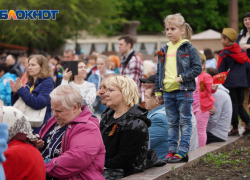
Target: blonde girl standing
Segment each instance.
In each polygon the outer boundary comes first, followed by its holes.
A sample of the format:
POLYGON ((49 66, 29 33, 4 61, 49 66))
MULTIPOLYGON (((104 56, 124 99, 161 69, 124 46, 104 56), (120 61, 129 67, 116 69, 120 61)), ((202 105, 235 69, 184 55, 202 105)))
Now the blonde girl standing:
POLYGON ((166 113, 169 119, 169 127, 168 131, 169 137, 169 152, 166 157, 167 161, 172 163, 181 162, 188 162, 188 157, 187 153, 189 149, 190 139, 192 131, 192 125, 191 120, 192 116, 191 112, 191 108, 193 100, 193 92, 196 88, 195 78, 202 72, 201 62, 196 48, 190 44, 189 40, 191 39, 192 31, 191 27, 185 21, 181 14, 176 14, 172 15, 169 15, 164 19, 166 35, 170 41, 157 52, 158 56, 158 61, 155 88, 155 94, 159 102, 164 101, 166 113), (181 131, 181 139, 178 147, 179 133, 179 127, 181 131))

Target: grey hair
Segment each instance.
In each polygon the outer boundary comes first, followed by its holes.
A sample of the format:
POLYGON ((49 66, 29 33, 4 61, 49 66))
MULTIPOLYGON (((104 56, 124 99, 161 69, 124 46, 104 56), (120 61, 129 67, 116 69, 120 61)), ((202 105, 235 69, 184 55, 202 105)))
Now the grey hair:
POLYGON ((62 103, 63 106, 68 110, 72 109, 74 105, 77 105, 79 109, 80 108, 81 108, 83 102, 83 98, 80 91, 79 90, 75 85, 70 84, 68 85, 61 85, 54 89, 50 94, 50 96, 51 100, 57 103, 62 103))
POLYGON ((71 49, 67 49, 63 52, 65 53, 69 53, 69 52, 73 55, 75 55, 75 50, 71 49))

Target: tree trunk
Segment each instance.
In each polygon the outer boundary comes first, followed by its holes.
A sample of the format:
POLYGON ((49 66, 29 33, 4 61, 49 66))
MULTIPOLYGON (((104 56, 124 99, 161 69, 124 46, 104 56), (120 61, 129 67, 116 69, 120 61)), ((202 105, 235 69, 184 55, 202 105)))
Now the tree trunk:
POLYGON ((231 28, 235 30, 238 35, 238 28, 239 30, 238 21, 238 0, 229 0, 228 3, 229 1, 228 5, 228 9, 229 25, 228 23, 229 28, 231 28))

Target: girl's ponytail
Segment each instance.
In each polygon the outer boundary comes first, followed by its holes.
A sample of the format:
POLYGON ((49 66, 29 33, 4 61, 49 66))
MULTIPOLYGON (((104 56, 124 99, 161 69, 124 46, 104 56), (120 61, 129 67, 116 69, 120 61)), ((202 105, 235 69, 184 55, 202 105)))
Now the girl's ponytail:
POLYGON ((191 41, 191 37, 193 32, 192 29, 188 23, 185 23, 184 25, 185 31, 183 35, 183 39, 189 39, 187 40, 191 41))

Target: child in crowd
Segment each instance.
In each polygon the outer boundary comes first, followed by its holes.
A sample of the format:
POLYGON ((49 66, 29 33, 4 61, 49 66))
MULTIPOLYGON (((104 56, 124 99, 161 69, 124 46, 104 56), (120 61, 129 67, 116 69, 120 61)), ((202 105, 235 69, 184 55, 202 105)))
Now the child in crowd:
POLYGON ((109 70, 115 71, 113 72, 117 74, 119 73, 119 69, 120 63, 119 56, 113 55, 111 56, 109 56, 109 70))
POLYGON ((213 55, 216 61, 216 66, 217 68, 217 63, 218 61, 220 50, 216 51, 214 51, 213 55))
POLYGON ((206 49, 204 49, 204 54, 206 57, 206 68, 215 68, 215 70, 217 66, 217 62, 213 55, 212 50, 208 48, 206 49))
POLYGON ((247 81, 247 68, 249 68, 249 59, 246 54, 236 42, 237 36, 236 31, 231 28, 224 28, 221 37, 221 42, 224 47, 219 56, 218 65, 218 72, 224 72, 230 70, 230 71, 224 84, 225 87, 230 91, 229 95, 230 95, 233 106, 232 121, 231 121, 233 128, 228 135, 231 136, 239 135, 238 126, 238 114, 242 120, 246 125, 244 135, 250 134, 250 119, 248 114, 243 106, 244 96, 244 89, 248 86, 247 81))
MULTIPOLYGON (((217 91, 213 94, 213 96, 216 100, 214 104, 216 110, 215 113, 210 115, 207 126, 207 144, 214 142, 223 142, 227 140, 228 134, 228 129, 229 131, 232 115, 232 103, 229 94, 229 90, 225 88, 221 83, 218 87, 217 91)), ((217 69, 211 68, 207 68, 206 70, 208 74, 210 74, 212 77, 218 74, 218 73, 217 69)))
POLYGON ((195 79, 202 71, 201 62, 196 48, 190 44, 189 40, 191 39, 192 29, 185 21, 181 14, 176 14, 172 15, 169 15, 164 19, 166 35, 170 41, 161 50, 157 52, 158 56, 158 61, 155 85, 155 94, 158 102, 164 101, 166 111, 169 121, 169 128, 168 132, 169 136, 169 152, 166 157, 167 161, 172 163, 181 162, 188 162, 188 156, 187 152, 189 151, 190 138, 192 131, 192 125, 191 120, 192 116, 191 111, 191 106, 193 102, 193 92, 195 89, 195 79), (179 127, 181 130, 181 139, 178 148, 179 132, 179 127))
POLYGON ((206 56, 201 53, 199 53, 200 59, 202 63, 202 72, 196 79, 196 89, 194 92, 194 96, 193 94, 194 101, 192 105, 193 109, 193 113, 195 114, 197 122, 197 126, 199 143, 199 147, 206 145, 207 138, 206 129, 208 121, 210 114, 209 110, 210 110, 215 107, 214 106, 215 99, 212 95, 212 93, 215 93, 217 89, 218 85, 213 85, 213 78, 208 74, 203 71, 205 71, 206 61, 206 56))
POLYGON ((87 78, 86 78, 87 80, 90 75, 95 74, 95 72, 97 69, 97 64, 96 66, 97 60, 97 56, 95 55, 91 55, 89 61, 88 60, 87 71, 87 78))
POLYGON ((91 55, 88 62, 87 67, 87 68, 91 68, 89 67, 96 65, 97 56, 93 55, 91 55))
POLYGON ((0 63, 0 100, 2 100, 5 106, 11 106, 11 94, 12 92, 11 87, 9 82, 11 79, 14 83, 15 82, 17 78, 16 74, 12 74, 8 72, 8 68, 7 65, 3 64, 0 63))

